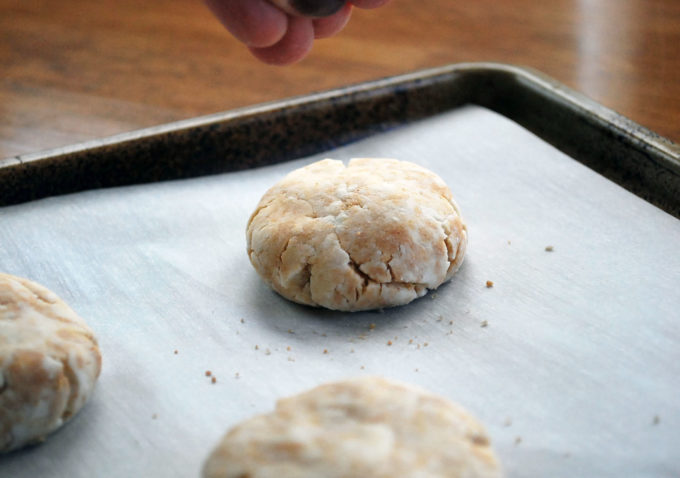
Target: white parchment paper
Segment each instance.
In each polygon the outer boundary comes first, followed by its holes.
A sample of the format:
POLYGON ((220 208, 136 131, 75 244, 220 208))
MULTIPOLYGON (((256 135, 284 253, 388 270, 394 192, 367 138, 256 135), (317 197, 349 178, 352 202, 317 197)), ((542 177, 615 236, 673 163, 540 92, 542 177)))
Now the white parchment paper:
POLYGON ((104 367, 92 401, 66 426, 41 445, 0 457, 0 477, 198 477, 203 461, 227 428, 254 414, 272 410, 275 400, 327 381, 365 374, 380 375, 420 385, 462 404, 485 424, 508 477, 672 477, 680 473, 680 222, 577 163, 507 119, 478 107, 468 107, 326 153, 271 167, 189 180, 85 192, 0 209, 0 270, 35 280, 56 292, 87 320, 100 339, 104 367), (343 159, 358 156, 396 157, 429 167, 448 182, 469 226, 470 239, 466 261, 450 283, 407 306, 373 313, 344 314, 302 307, 280 298, 260 282, 245 253, 245 223, 264 191, 290 170, 324 157, 343 159), (217 382, 204 375, 210 369, 217 382))

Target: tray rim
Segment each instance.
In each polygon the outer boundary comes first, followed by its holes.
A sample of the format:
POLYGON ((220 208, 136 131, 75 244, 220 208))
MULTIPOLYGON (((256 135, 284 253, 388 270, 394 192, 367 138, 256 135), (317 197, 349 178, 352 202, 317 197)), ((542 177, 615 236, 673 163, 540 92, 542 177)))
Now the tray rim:
MULTIPOLYGON (((10 185, 0 188, 0 206, 20 203, 51 196, 101 187, 148 182, 124 177, 112 183, 71 184, 63 187, 52 187, 51 177, 36 178, 35 170, 74 167, 73 164, 97 168, 93 157, 115 154, 154 142, 172 143, 173 139, 199 131, 222 129, 216 134, 222 134, 224 129, 268 118, 304 113, 331 105, 335 107, 369 99, 385 99, 385 95, 412 92, 413 98, 423 85, 441 90, 468 83, 477 85, 462 92, 451 107, 445 107, 444 111, 470 103, 488 107, 525 127, 523 121, 512 116, 517 112, 517 106, 501 105, 519 93, 529 98, 541 97, 545 105, 586 123, 591 130, 612 138, 618 144, 622 144, 624 152, 636 150, 672 178, 671 191, 666 195, 665 202, 670 196, 670 207, 661 200, 644 196, 645 188, 627 188, 652 203, 680 218, 680 198, 673 202, 680 185, 680 145, 663 137, 532 68, 500 63, 476 62, 472 63, 456 63, 314 93, 298 96, 187 119, 47 150, 0 159, 0 184, 10 185), (504 91, 485 92, 481 84, 504 91), (27 187, 27 192, 13 195, 14 190, 27 187)), ((198 171, 150 180, 165 180, 206 174, 202 171, 198 171)), ((569 142, 559 145, 529 127, 531 131, 561 149, 568 148, 569 142)), ((365 128, 344 142, 353 141, 367 135, 365 128)), ((372 134, 385 126, 374 123, 370 129, 372 134)), ((210 170, 206 173, 234 170, 228 164, 217 171, 210 170)), ((418 112, 415 117, 406 117, 406 122, 417 119, 418 112)), ((270 162, 291 159, 290 155, 284 157, 270 162)), ((532 115, 531 107, 521 114, 532 115)), ((650 175, 660 175, 657 170, 650 175)), ((259 163, 246 166, 257 167, 259 163)), ((525 119, 530 122, 537 119, 525 119)))

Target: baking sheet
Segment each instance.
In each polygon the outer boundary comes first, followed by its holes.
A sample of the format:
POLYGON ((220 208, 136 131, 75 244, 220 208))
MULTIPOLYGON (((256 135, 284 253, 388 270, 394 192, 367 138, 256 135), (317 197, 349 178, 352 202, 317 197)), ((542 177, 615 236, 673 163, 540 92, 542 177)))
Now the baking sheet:
POLYGON ((320 155, 263 168, 195 179, 85 192, 0 209, 0 270, 33 279, 54 290, 88 321, 98 336, 104 358, 103 371, 91 402, 66 426, 41 445, 0 458, 0 477, 56 476, 197 476, 208 453, 227 429, 244 418, 272 409, 276 398, 293 394, 327 381, 365 374, 380 375, 417 384, 459 402, 484 422, 508 477, 565 476, 677 476, 680 472, 680 334, 679 319, 680 222, 581 165, 502 116, 478 107, 466 107, 320 155), (258 279, 245 254, 245 222, 265 190, 290 170, 324 157, 346 159, 357 156, 388 156, 412 161, 436 171, 450 186, 469 225, 470 241, 464 265, 450 283, 410 305, 378 312, 346 314, 301 307, 278 297, 258 279), (218 379, 214 385, 204 373, 207 369, 218 379))

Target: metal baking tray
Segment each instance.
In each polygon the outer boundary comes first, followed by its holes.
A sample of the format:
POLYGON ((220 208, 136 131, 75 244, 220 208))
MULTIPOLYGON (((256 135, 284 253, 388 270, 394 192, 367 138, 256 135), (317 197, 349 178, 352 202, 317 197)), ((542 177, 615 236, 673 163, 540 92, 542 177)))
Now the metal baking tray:
POLYGON ((365 374, 384 376, 420 385, 458 402, 484 422, 507 476, 678 476, 680 464, 676 443, 680 442, 680 289, 680 147, 534 71, 514 66, 494 64, 460 64, 176 123, 65 148, 0 161, 0 270, 35 280, 55 291, 88 321, 99 338, 105 364, 93 399, 73 420, 41 445, 0 457, 0 476, 198 476, 204 460, 223 432, 242 419, 272 409, 275 400, 330 380, 365 374), (450 283, 406 306, 374 312, 348 314, 303 307, 280 298, 258 279, 245 254, 245 223, 264 191, 290 170, 323 157, 346 159, 357 156, 390 156, 415 162, 436 171, 450 186, 469 225, 470 241, 465 263, 450 283))

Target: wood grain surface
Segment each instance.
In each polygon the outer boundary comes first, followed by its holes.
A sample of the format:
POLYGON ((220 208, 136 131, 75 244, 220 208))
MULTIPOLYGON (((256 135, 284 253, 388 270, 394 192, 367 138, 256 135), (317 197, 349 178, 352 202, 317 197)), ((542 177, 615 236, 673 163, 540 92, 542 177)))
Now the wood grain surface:
POLYGON ((355 10, 349 25, 339 36, 317 42, 310 57, 290 67, 270 67, 255 60, 242 45, 232 39, 199 0, 165 0, 151 3, 132 0, 0 0, 0 158, 47 149, 172 121, 456 62, 495 61, 532 67, 670 139, 680 142, 680 0, 473 0, 398 0, 376 11, 355 10))

